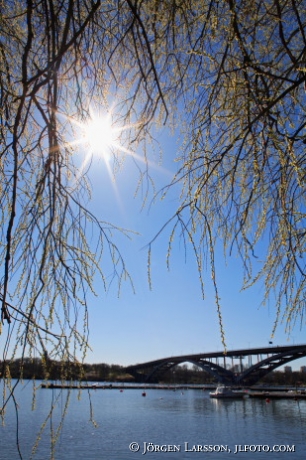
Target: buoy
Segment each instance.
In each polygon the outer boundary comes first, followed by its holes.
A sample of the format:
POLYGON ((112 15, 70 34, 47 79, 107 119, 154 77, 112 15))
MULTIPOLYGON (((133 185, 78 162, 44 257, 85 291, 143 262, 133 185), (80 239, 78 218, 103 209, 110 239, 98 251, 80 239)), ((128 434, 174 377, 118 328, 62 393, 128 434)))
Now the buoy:
POLYGON ((266 398, 266 403, 270 403, 270 399, 268 398, 266 398))
POLYGON ((146 396, 146 392, 142 392, 142 396, 145 397, 146 396))

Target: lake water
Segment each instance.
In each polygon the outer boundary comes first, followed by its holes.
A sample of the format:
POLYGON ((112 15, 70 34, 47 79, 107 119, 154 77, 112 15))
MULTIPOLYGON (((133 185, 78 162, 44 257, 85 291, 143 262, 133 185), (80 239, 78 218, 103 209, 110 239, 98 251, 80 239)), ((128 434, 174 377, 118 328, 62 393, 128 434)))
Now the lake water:
MULTIPOLYGON (((31 452, 41 426, 45 421, 45 427, 33 459, 48 460, 98 460, 102 459, 131 460, 147 459, 151 460, 175 458, 180 459, 196 459, 209 457, 213 460, 240 459, 258 460, 262 459, 283 460, 290 458, 297 460, 305 460, 306 444, 306 401, 276 400, 269 402, 250 398, 242 400, 210 400, 208 391, 194 390, 146 390, 146 397, 142 397, 142 390, 125 390, 121 392, 117 389, 72 391, 51 389, 40 389, 36 391, 35 409, 32 411, 32 383, 24 383, 17 386, 16 397, 18 404, 18 433, 22 457, 27 460, 31 458, 31 452), (53 445, 51 433, 56 434, 58 429, 57 444, 53 445), (55 407, 51 418, 46 418, 52 406, 55 407), (294 452, 285 452, 286 446, 294 447, 294 452), (64 410, 69 397, 69 407, 63 419, 64 410), (266 452, 269 447, 278 451, 266 452), (62 427, 58 430, 61 421, 62 427)), ((0 458, 14 460, 19 458, 16 442, 16 411, 12 401, 7 408, 4 426, 0 426, 0 458)))

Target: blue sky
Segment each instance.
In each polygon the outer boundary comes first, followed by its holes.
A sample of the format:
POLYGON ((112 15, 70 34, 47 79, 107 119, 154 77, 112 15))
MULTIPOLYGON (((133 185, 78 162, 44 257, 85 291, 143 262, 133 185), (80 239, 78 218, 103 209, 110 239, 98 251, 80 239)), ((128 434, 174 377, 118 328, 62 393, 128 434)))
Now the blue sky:
MULTIPOLYGON (((210 270, 205 273, 206 296, 203 301, 194 255, 189 247, 185 261, 185 250, 181 240, 174 241, 170 272, 165 265, 170 227, 161 234, 153 245, 152 256, 152 278, 153 290, 149 289, 147 274, 147 245, 174 212, 179 201, 179 189, 174 187, 163 201, 158 200, 150 206, 150 199, 142 210, 143 197, 141 192, 134 197, 138 178, 136 167, 128 156, 124 166, 113 181, 102 158, 94 158, 90 174, 94 195, 89 206, 98 218, 139 233, 128 240, 119 234, 115 237, 133 280, 136 291, 135 295, 128 283, 124 285, 119 298, 114 283, 105 294, 100 281, 96 280, 97 297, 89 296, 89 338, 92 349, 85 361, 93 363, 101 362, 125 365, 138 363, 168 356, 222 350, 222 346, 210 270)), ((228 349, 267 346, 271 338, 275 315, 273 300, 264 307, 260 306, 263 295, 263 285, 257 285, 241 293, 242 277, 241 262, 234 256, 225 263, 222 251, 216 253, 217 278, 219 286, 226 339, 228 349)), ((157 189, 168 184, 176 167, 173 163, 176 153, 177 139, 166 134, 162 138, 164 153, 163 162, 160 166, 158 156, 153 154, 151 173, 155 180, 157 189)), ((289 335, 284 332, 285 326, 280 323, 272 343, 278 345, 305 343, 305 329, 301 331, 299 323, 289 335)), ((292 368, 299 368, 306 360, 291 362, 292 368)), ((106 276, 111 276, 111 266, 106 265, 104 269, 106 276)))

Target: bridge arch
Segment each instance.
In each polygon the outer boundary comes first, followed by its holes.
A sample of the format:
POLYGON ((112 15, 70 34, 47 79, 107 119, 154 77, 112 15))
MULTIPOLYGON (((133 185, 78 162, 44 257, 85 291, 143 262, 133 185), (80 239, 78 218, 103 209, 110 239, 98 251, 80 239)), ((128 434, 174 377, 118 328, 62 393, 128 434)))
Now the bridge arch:
POLYGON ((145 383, 154 382, 158 382, 164 374, 174 366, 187 362, 196 365, 216 378, 219 383, 226 384, 244 386, 251 386, 258 382, 263 377, 275 369, 289 362, 306 356, 306 345, 295 345, 291 346, 286 346, 268 347, 252 349, 233 350, 225 352, 216 352, 191 355, 185 355, 166 358, 126 367, 126 371, 135 377, 135 381, 145 383), (240 371, 236 372, 226 367, 226 358, 239 358, 241 366, 240 371), (256 363, 247 367, 242 367, 242 358, 247 357, 260 356, 256 363), (224 365, 219 365, 218 360, 222 358, 224 365), (263 354, 266 357, 262 358, 263 354), (217 360, 214 363, 213 359, 217 360))
POLYGON ((188 360, 183 359, 179 360, 175 360, 163 362, 156 365, 153 369, 148 372, 145 378, 145 383, 150 382, 154 382, 156 381, 172 368, 184 363, 188 363, 193 364, 199 367, 211 375, 218 380, 220 380, 220 376, 223 375, 223 383, 231 383, 231 372, 225 369, 221 366, 215 363, 203 360, 199 361, 190 359, 188 360))

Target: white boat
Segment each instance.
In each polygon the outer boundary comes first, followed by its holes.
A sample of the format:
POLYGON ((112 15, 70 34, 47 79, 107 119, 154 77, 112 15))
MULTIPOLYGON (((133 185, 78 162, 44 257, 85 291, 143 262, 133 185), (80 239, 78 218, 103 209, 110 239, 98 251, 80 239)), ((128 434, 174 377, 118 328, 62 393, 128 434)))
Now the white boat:
POLYGON ((210 397, 213 398, 223 399, 230 398, 243 398, 246 394, 242 391, 233 390, 231 387, 222 385, 223 386, 218 386, 214 392, 210 392, 210 397))

